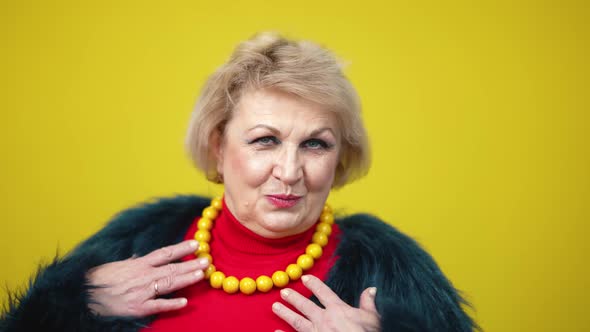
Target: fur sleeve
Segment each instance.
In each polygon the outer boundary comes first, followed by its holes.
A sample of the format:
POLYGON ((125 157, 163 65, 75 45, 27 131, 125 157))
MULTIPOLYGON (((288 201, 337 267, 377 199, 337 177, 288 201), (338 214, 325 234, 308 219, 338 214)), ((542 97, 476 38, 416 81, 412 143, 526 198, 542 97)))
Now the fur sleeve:
POLYGON ((381 331, 407 332, 432 331, 465 332, 480 329, 463 310, 462 305, 469 305, 447 279, 429 254, 425 251, 413 240, 389 225, 372 216, 366 215, 353 215, 339 221, 339 226, 342 231, 342 236, 336 254, 338 258, 326 282, 345 302, 358 307, 359 296, 364 289, 371 286, 377 286, 376 306, 381 316, 381 331))
POLYGON ((87 284, 85 275, 89 269, 105 263, 129 258, 133 255, 143 255, 157 248, 180 241, 179 235, 183 235, 192 220, 206 204, 206 200, 192 196, 180 196, 134 207, 119 214, 100 231, 84 242, 63 258, 55 258, 50 264, 40 267, 36 275, 32 278, 26 291, 10 293, 8 306, 0 318, 0 332, 15 331, 135 331, 149 322, 149 318, 141 319, 118 317, 105 317, 95 315, 88 310, 90 284, 87 284))

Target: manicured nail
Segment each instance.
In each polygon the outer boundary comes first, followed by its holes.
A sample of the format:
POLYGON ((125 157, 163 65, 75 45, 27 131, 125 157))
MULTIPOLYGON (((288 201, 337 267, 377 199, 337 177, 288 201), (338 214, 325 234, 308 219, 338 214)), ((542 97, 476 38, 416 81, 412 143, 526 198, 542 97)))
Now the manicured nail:
POLYGON ((278 303, 276 302, 274 303, 273 303, 272 307, 273 311, 278 313, 280 311, 281 307, 282 306, 278 303))
POLYGON ((310 279, 311 278, 307 275, 305 275, 301 277, 301 279, 304 283, 309 281, 310 279))
POLYGON ((282 297, 285 298, 289 296, 290 292, 288 289, 284 289, 280 291, 282 297))
POLYGON ((375 297, 377 291, 376 287, 373 287, 369 289, 369 294, 373 297, 375 297))
POLYGON ((203 272, 202 270, 198 270, 194 273, 195 277, 200 278, 203 276, 203 272))
POLYGON ((188 301, 186 298, 182 298, 181 297, 180 302, 182 305, 186 305, 188 301))
POLYGON ((199 261, 200 264, 203 265, 207 265, 209 264, 209 260, 206 258, 201 258, 199 261))
POLYGON ((194 240, 190 240, 192 241, 189 241, 189 246, 192 248, 196 249, 198 246, 198 241, 194 240))

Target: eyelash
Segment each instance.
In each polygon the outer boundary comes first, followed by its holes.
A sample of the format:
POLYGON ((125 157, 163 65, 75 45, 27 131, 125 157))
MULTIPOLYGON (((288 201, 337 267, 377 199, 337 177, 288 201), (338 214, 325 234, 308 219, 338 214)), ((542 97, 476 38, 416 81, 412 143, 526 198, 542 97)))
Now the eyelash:
POLYGON ((278 139, 276 137, 272 136, 265 136, 254 139, 248 143, 250 144, 258 144, 264 146, 269 146, 272 144, 278 144, 280 143, 278 139))
MULTIPOLYGON (((333 145, 321 139, 313 138, 305 141, 300 144, 300 146, 314 150, 325 150, 330 149, 333 145), (316 147, 305 146, 310 143, 317 144, 316 147)), ((274 136, 264 136, 255 139, 249 142, 250 145, 254 144, 258 144, 266 147, 273 145, 280 144, 279 139, 274 136)))
POLYGON ((319 145, 319 147, 313 148, 309 147, 312 149, 328 149, 332 147, 330 144, 323 140, 314 138, 305 141, 301 144, 305 144, 314 143, 318 145, 319 145))

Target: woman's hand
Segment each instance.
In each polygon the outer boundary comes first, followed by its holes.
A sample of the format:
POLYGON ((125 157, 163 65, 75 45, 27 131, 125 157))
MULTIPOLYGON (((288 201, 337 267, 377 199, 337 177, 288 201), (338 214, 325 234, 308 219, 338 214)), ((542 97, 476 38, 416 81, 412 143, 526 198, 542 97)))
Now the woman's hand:
POLYGON ((171 263, 186 255, 194 252, 198 246, 198 241, 191 240, 156 250, 140 258, 132 257, 126 260, 109 263, 95 267, 88 272, 86 276, 89 284, 96 287, 91 290, 89 307, 94 313, 105 316, 126 316, 141 317, 167 311, 176 310, 186 306, 187 298, 162 299, 157 297, 188 286, 202 280, 204 276, 203 270, 210 264, 206 258, 179 263, 171 263))
POLYGON ((379 320, 379 315, 375 306, 376 287, 366 288, 361 295, 359 308, 352 307, 344 302, 326 285, 320 280, 314 276, 310 275, 302 276, 303 284, 316 296, 326 309, 324 309, 318 306, 313 302, 292 289, 283 289, 280 296, 287 302, 301 312, 304 316, 300 315, 279 302, 274 303, 272 307, 274 313, 284 320, 296 330, 301 332, 322 331, 352 331, 357 332, 376 331, 380 331, 379 320))

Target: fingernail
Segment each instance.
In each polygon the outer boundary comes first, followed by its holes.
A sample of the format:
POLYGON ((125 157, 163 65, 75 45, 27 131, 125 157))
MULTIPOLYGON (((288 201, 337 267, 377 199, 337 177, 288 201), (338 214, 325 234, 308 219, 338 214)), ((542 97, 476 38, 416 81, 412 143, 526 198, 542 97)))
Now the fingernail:
POLYGON ((301 279, 304 283, 305 282, 309 281, 310 277, 307 275, 305 275, 301 277, 301 279))
POLYGON ((190 240, 192 241, 189 241, 189 246, 192 248, 197 248, 198 246, 198 241, 194 240, 190 240))
POLYGON ((209 264, 209 260, 206 258, 201 258, 199 261, 200 264, 203 265, 207 265, 209 264))
POLYGON ((182 305, 186 305, 188 301, 186 298, 181 298, 180 301, 182 305))
POLYGON ((288 289, 284 289, 280 291, 281 295, 281 296, 285 298, 289 296, 290 292, 288 289))
POLYGON ((195 277, 201 278, 203 276, 203 272, 202 270, 198 270, 194 273, 195 277))
POLYGON ((273 311, 278 312, 280 311, 280 304, 276 302, 274 303, 273 303, 272 307, 273 311))
POLYGON ((377 291, 376 287, 373 287, 369 289, 369 294, 374 297, 375 297, 377 291))

